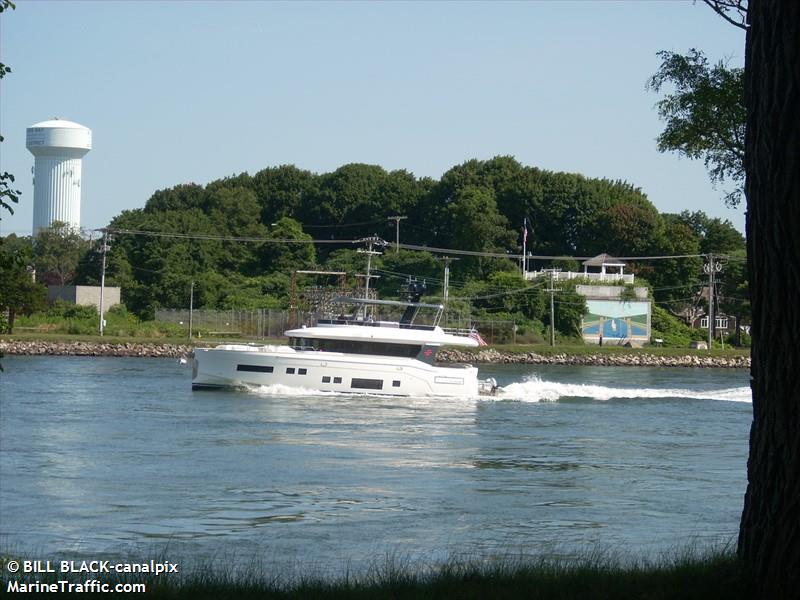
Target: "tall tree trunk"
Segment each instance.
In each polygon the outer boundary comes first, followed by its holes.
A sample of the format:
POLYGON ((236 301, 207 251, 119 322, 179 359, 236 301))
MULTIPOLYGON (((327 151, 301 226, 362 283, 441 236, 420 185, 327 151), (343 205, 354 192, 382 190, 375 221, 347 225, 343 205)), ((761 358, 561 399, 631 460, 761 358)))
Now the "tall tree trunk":
POLYGON ((747 131, 745 149, 748 263, 753 316, 752 379, 754 421, 751 428, 748 482, 738 544, 739 555, 752 570, 759 598, 800 598, 800 3, 796 0, 750 0, 746 50, 746 81, 747 131))

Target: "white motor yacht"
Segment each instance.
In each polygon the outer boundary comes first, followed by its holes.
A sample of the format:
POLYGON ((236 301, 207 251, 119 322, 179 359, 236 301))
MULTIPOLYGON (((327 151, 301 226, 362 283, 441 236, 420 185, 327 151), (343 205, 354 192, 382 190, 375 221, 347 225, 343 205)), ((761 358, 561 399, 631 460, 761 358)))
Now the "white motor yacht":
POLYGON ((474 396, 494 393, 497 387, 494 380, 478 380, 478 368, 465 364, 444 366, 436 363, 436 352, 443 346, 478 347, 482 341, 476 331, 445 331, 439 324, 443 309, 442 305, 424 304, 419 302, 340 298, 338 302, 358 305, 357 314, 318 320, 314 326, 294 328, 284 332, 289 341, 289 346, 229 344, 194 350, 192 388, 236 387, 284 385, 326 392, 355 393, 401 396, 474 396), (372 320, 366 316, 371 308, 378 306, 404 307, 404 314, 399 321, 372 320), (421 309, 432 309, 436 311, 432 325, 415 324, 414 319, 421 309))

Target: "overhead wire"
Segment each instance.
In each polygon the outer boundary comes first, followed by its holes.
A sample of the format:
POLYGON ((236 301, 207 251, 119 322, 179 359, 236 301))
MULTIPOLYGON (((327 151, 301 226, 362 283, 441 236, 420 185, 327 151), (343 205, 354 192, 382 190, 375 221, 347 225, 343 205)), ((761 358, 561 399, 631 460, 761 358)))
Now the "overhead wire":
MULTIPOLYGON (((263 243, 329 244, 351 244, 358 243, 359 239, 318 239, 272 238, 245 236, 221 236, 217 235, 162 232, 116 228, 102 228, 91 231, 108 231, 108 233, 184 239, 197 239, 209 241, 221 241, 263 243)), ((491 258, 506 258, 520 260, 524 258, 531 260, 590 260, 591 256, 545 255, 522 254, 464 250, 400 243, 386 242, 386 247, 429 252, 439 254, 451 254, 491 258)), ((703 258, 712 253, 700 253, 698 254, 626 256, 613 257, 618 260, 637 261, 671 260, 689 258, 703 258)), ((745 260, 732 255, 713 253, 717 257, 735 260, 745 260)))
MULTIPOLYGON (((106 231, 114 234, 179 239, 270 244, 280 243, 287 244, 309 244, 350 245, 358 243, 358 239, 316 239, 270 238, 247 236, 222 236, 209 234, 164 232, 116 228, 104 228, 91 231, 106 231)), ((440 254, 512 259, 518 260, 523 258, 521 254, 475 251, 387 242, 385 247, 440 254)), ((543 277, 541 282, 521 288, 484 288, 488 293, 475 296, 450 296, 454 300, 485 300, 515 294, 536 293, 546 281, 543 277)), ((614 257, 618 260, 633 261, 648 261, 702 258, 710 255, 706 253, 697 254, 634 256, 614 257)), ((587 260, 593 257, 554 255, 536 255, 528 254, 525 258, 529 260, 556 260, 560 259, 587 260)), ((653 288, 653 291, 663 291, 671 289, 689 289, 703 286, 701 281, 678 286, 653 288)), ((387 269, 376 269, 376 272, 392 277, 407 278, 413 275, 391 271, 387 269)), ((747 260, 743 257, 721 254, 713 254, 717 257, 736 261, 747 260)), ((450 280, 450 287, 463 290, 469 283, 450 280)), ((362 225, 382 222, 382 219, 366 222, 334 226, 339 227, 362 225)), ((425 278, 442 284, 442 278, 425 278)), ((673 303, 684 300, 657 301, 657 303, 673 303)), ((140 267, 133 267, 138 270, 154 272, 140 267)))

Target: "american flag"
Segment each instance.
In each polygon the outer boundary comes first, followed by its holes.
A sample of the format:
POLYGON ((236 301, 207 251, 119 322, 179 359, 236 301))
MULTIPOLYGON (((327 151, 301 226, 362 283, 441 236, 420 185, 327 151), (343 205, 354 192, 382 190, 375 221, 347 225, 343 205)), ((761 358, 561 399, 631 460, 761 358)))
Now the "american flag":
POLYGON ((469 336, 470 338, 475 340, 478 342, 479 346, 486 346, 488 345, 484 340, 477 330, 472 330, 470 331, 469 336))
POLYGON ((527 230, 527 223, 526 219, 524 219, 523 226, 523 244, 526 244, 527 242, 528 231, 527 230))

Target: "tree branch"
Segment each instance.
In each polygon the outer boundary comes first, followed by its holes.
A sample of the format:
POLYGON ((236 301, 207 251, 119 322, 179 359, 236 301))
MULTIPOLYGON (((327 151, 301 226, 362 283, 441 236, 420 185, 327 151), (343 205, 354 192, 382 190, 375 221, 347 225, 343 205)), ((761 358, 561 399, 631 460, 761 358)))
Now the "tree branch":
POLYGON ((726 21, 734 26, 746 31, 748 27, 746 18, 747 12, 747 0, 702 0, 707 5, 726 21), (738 13, 738 20, 728 15, 729 11, 738 13))

